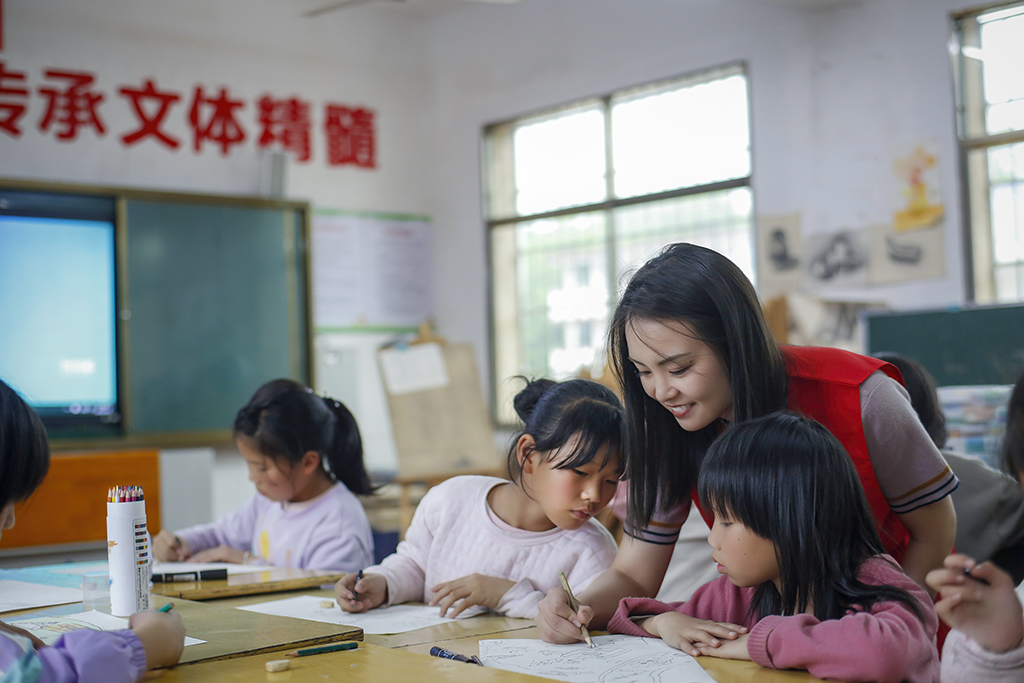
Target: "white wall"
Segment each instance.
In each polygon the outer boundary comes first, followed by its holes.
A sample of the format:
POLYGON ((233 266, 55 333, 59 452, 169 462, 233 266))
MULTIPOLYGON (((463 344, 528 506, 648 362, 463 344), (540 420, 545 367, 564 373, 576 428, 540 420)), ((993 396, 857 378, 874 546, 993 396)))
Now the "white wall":
POLYGON ((436 228, 435 285, 439 328, 451 338, 472 340, 480 353, 481 376, 488 379, 486 238, 482 223, 479 147, 482 126, 521 114, 629 86, 741 60, 748 65, 751 86, 753 181, 758 214, 802 212, 805 234, 860 227, 887 219, 887 193, 895 186, 892 159, 920 142, 934 145, 938 153, 941 191, 946 210, 946 277, 939 279, 868 290, 829 292, 837 298, 884 301, 896 309, 941 306, 963 302, 959 196, 949 56, 946 50, 949 12, 962 6, 957 0, 867 0, 809 12, 761 0, 629 0, 527 0, 521 4, 473 7, 436 19, 422 29, 429 50, 433 95, 432 212, 436 228))

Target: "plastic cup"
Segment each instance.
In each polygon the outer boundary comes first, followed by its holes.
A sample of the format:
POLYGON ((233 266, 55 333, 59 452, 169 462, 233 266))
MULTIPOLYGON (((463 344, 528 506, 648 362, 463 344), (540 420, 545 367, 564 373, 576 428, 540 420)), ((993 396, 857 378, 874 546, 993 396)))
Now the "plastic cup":
POLYGON ((83 605, 84 609, 97 609, 104 608, 108 609, 110 604, 110 584, 109 573, 106 571, 84 573, 82 577, 83 605))

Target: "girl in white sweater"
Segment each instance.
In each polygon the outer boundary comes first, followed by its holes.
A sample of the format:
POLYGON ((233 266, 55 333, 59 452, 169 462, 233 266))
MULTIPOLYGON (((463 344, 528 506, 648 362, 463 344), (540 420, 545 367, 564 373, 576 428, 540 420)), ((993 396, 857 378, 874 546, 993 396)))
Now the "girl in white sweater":
POLYGON ((454 617, 471 606, 481 606, 507 616, 533 618, 545 593, 559 584, 558 572, 564 571, 573 589, 581 589, 610 565, 617 548, 609 532, 593 517, 606 506, 614 494, 625 464, 622 459, 622 406, 613 392, 596 382, 574 380, 558 383, 547 379, 530 382, 516 397, 513 405, 525 425, 509 452, 508 464, 511 481, 485 476, 457 476, 431 489, 422 499, 402 544, 378 565, 367 569, 361 579, 350 573, 336 584, 337 602, 345 612, 361 612, 382 605, 425 601, 440 608, 440 615, 454 617))

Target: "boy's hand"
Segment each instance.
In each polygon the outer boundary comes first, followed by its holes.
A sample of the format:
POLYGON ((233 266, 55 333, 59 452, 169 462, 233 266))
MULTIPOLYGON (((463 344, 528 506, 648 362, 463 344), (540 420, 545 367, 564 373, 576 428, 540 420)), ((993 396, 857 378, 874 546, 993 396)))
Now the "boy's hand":
POLYGON ((431 592, 435 594, 428 604, 432 606, 440 605, 440 616, 456 617, 467 608, 477 605, 496 610, 499 603, 504 594, 515 585, 515 581, 475 573, 454 580, 438 584, 432 587, 431 592), (451 614, 446 614, 449 609, 453 610, 451 614))
POLYGON ((1020 646, 1024 637, 1024 616, 1020 602, 1015 593, 1012 579, 1008 574, 989 562, 978 565, 969 556, 954 554, 945 559, 943 568, 930 571, 926 579, 928 585, 938 592, 941 598, 934 606, 940 617, 951 627, 965 634, 986 650, 997 653, 1005 652, 1020 646), (988 582, 989 586, 966 574, 969 570, 973 576, 988 582))
POLYGON ((387 583, 384 575, 373 573, 366 573, 360 580, 357 573, 353 572, 346 575, 335 584, 334 589, 338 597, 336 601, 343 611, 351 613, 360 613, 376 607, 383 603, 387 600, 387 583))

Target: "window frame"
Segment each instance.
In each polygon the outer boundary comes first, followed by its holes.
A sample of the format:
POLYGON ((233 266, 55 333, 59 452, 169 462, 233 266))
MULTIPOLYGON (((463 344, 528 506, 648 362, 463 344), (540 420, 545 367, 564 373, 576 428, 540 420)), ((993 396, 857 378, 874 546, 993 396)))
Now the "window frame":
MULTIPOLYGON (((601 213, 608 231, 605 246, 607 269, 605 276, 609 285, 609 310, 613 310, 618 297, 615 211, 620 208, 740 188, 751 189, 751 230, 754 231, 756 212, 752 189, 753 165, 753 111, 749 70, 746 62, 741 60, 620 89, 598 96, 581 98, 568 103, 521 114, 513 118, 485 125, 482 130, 481 149, 483 215, 487 246, 487 283, 491 418, 499 428, 512 428, 514 424, 502 419, 500 384, 509 378, 498 377, 498 326, 495 296, 496 272, 495 229, 520 223, 591 213, 601 213), (616 197, 612 129, 612 104, 615 99, 646 90, 655 93, 678 82, 682 88, 687 81, 694 86, 735 75, 743 76, 745 86, 749 165, 747 175, 737 178, 626 197, 616 197), (599 105, 604 121, 605 173, 605 199, 601 201, 528 214, 516 214, 515 195, 514 134, 517 126, 526 120, 536 120, 595 105, 599 105), (512 190, 501 199, 496 183, 512 190)), ((751 254, 756 264, 756 242, 751 233, 751 254)))

